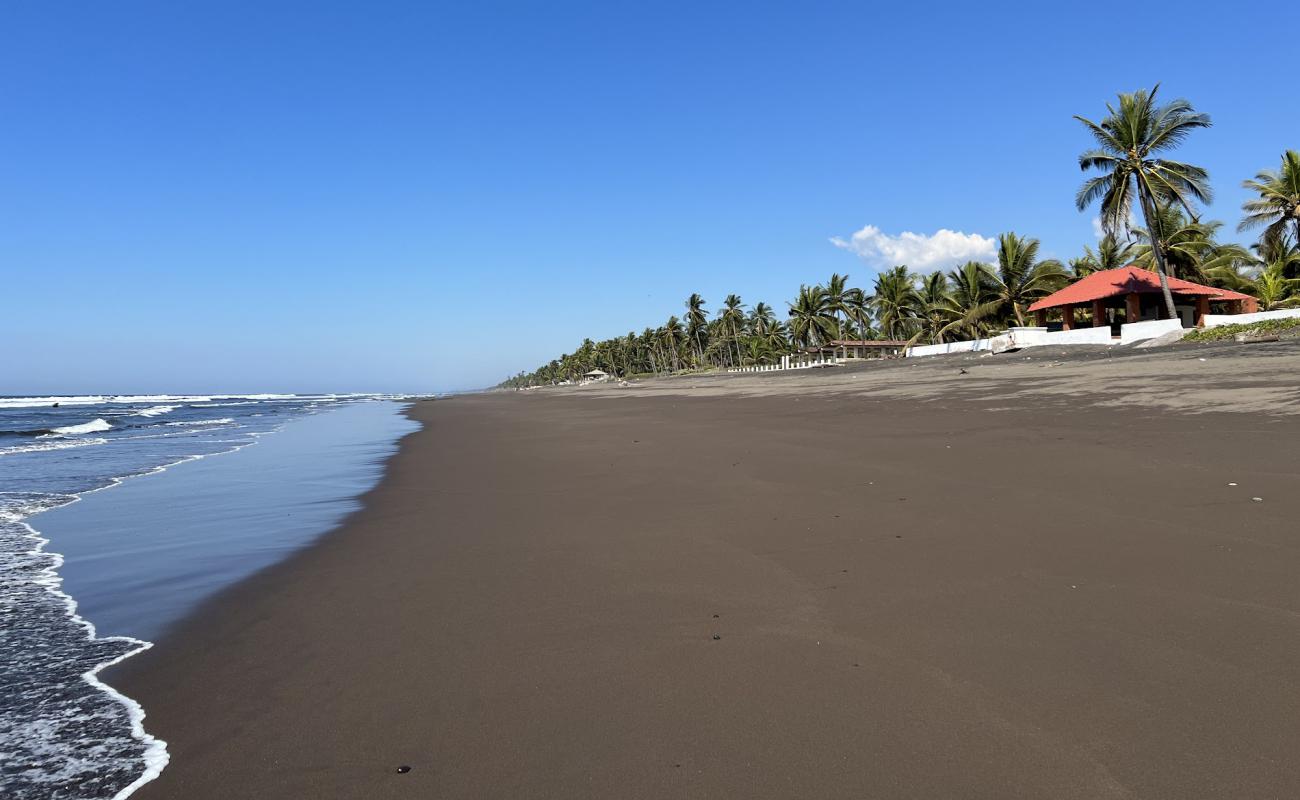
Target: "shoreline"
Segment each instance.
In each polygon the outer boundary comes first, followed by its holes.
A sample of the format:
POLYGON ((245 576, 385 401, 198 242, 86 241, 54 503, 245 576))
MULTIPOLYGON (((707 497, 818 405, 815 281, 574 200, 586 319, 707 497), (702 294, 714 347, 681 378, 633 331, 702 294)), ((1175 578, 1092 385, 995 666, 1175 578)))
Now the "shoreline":
POLYGON ((1300 772, 1282 751, 1300 735, 1289 666, 1300 653, 1286 621, 1297 612, 1288 577, 1300 564, 1289 530, 1295 517, 1294 398, 1284 371, 1238 379, 1209 370, 1184 405, 1230 390, 1251 413, 1105 405, 1106 398, 1078 393, 1073 368, 1123 383, 1123 364, 1062 364, 1052 379, 1009 395, 987 382, 951 388, 954 361, 850 391, 843 375, 785 382, 787 391, 767 392, 729 376, 565 392, 489 393, 416 404, 408 412, 424 426, 405 437, 359 510, 314 544, 222 593, 148 651, 114 668, 105 680, 145 705, 148 730, 172 744, 172 764, 136 797, 324 796, 355 797, 681 796, 1092 797, 1291 794, 1300 789, 1300 772))
MULTIPOLYGON (((149 649, 197 597, 200 601, 213 585, 237 583, 247 564, 255 565, 275 549, 292 548, 294 537, 320 524, 319 533, 333 529, 329 514, 352 505, 354 496, 339 494, 355 483, 357 494, 378 481, 383 466, 364 463, 371 453, 396 452, 396 443, 365 438, 388 427, 393 434, 415 427, 398 408, 349 411, 339 423, 321 424, 342 409, 330 406, 316 422, 312 412, 290 417, 266 430, 230 436, 220 442, 225 448, 185 455, 123 473, 97 472, 90 488, 60 494, 33 492, 10 499, 4 515, 10 564, 40 566, 38 571, 19 571, 5 598, 10 607, 30 611, 28 628, 11 630, 13 699, 31 697, 34 690, 52 693, 31 698, 37 702, 7 704, 16 766, 45 757, 65 764, 59 786, 96 796, 124 798, 157 776, 169 759, 165 741, 147 729, 145 706, 106 677, 114 667, 149 649), (301 480, 329 483, 281 494, 283 515, 261 513, 256 527, 250 510, 268 498, 268 490, 248 494, 242 475, 252 470, 272 494, 284 488, 275 470, 277 459, 292 467, 302 462, 303 441, 322 441, 333 459, 328 469, 293 470, 301 480), (264 442, 273 442, 272 451, 228 467, 225 458, 264 442), (188 538, 175 522, 205 516, 215 518, 188 538), (257 552, 241 553, 245 541, 233 529, 256 528, 257 552), (219 516, 232 535, 201 543, 219 516), (280 432, 293 426, 293 436, 267 439, 263 434, 280 432), (195 563, 211 565, 196 580, 195 563), (21 739, 24 726, 36 732, 21 739), (197 464, 179 472, 171 468, 197 464), (176 558, 178 548, 189 556, 176 558)), ((23 776, 14 765, 15 791, 23 792, 23 776)), ((223 419, 196 423, 209 429, 232 421, 223 419)))

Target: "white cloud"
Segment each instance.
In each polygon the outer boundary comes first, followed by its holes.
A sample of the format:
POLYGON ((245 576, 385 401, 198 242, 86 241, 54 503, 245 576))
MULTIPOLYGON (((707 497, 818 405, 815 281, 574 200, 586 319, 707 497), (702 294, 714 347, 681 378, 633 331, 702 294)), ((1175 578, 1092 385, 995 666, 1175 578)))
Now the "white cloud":
POLYGON ((1104 235, 1104 230, 1100 216, 1092 217, 1092 228, 1095 236, 1099 241, 1104 235))
POLYGON ((847 239, 833 236, 829 241, 836 246, 855 253, 871 266, 881 269, 904 264, 916 271, 926 272, 953 267, 972 260, 989 262, 996 258, 996 241, 978 234, 941 229, 930 235, 906 232, 895 235, 886 234, 873 225, 867 225, 847 239))

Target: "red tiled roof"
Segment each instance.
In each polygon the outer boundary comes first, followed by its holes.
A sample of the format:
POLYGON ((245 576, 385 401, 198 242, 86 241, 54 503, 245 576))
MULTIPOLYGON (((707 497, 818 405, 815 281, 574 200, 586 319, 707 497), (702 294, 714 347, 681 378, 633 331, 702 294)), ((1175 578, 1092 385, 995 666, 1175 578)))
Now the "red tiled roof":
MULTIPOLYGON (((1032 304, 1028 310, 1033 311, 1086 303, 1096 300, 1136 293, 1161 292, 1158 274, 1152 271, 1130 265, 1121 268, 1096 272, 1032 304)), ((1248 295, 1224 289, 1219 289, 1171 277, 1167 280, 1171 293, 1195 296, 1206 296, 1213 300, 1236 300, 1251 299, 1248 295)))

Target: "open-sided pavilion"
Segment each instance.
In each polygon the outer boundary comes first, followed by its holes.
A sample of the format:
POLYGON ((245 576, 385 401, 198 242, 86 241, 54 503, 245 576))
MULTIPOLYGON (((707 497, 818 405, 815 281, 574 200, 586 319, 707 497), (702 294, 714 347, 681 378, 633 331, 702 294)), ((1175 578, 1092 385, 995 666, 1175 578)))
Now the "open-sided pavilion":
MULTIPOLYGON (((1063 330, 1071 330, 1076 326, 1075 311, 1080 308, 1091 310, 1092 326, 1111 325, 1109 309, 1122 310, 1122 317, 1117 313, 1117 322, 1128 323, 1168 318, 1158 274, 1131 264, 1122 268, 1098 271, 1030 305, 1028 310, 1035 313, 1038 326, 1046 326, 1048 311, 1061 310, 1063 330)), ((1229 314, 1252 313, 1258 310, 1257 300, 1249 295, 1170 277, 1168 283, 1184 325, 1202 326, 1205 315, 1215 312, 1229 314)))

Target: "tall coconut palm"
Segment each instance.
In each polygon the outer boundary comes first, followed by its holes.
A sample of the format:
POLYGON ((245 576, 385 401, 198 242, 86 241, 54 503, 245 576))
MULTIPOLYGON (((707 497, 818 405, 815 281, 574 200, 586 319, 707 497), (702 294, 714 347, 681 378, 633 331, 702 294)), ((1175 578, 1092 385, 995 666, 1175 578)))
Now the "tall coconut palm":
POLYGON ((838 321, 828 301, 824 287, 802 285, 794 301, 788 304, 789 328, 792 341, 795 346, 808 347, 819 345, 832 337, 837 328, 838 321))
POLYGON ((942 332, 949 321, 948 309, 951 299, 949 292, 948 277, 941 272, 935 272, 922 277, 917 291, 919 328, 916 334, 917 338, 927 340, 931 343, 940 343, 942 339, 942 332))
POLYGON ((919 301, 913 276, 905 265, 899 265, 877 275, 869 303, 876 317, 879 328, 886 338, 897 340, 909 338, 919 316, 919 301))
POLYGON ((1177 314, 1167 280, 1168 272, 1165 255, 1159 244, 1162 236, 1157 215, 1160 204, 1180 204, 1194 218, 1190 201, 1209 203, 1211 198, 1207 172, 1203 168, 1160 157, 1184 141, 1193 130, 1211 127, 1209 115, 1196 112, 1188 101, 1178 99, 1162 105, 1156 103, 1157 85, 1154 89, 1119 95, 1118 107, 1107 104, 1108 115, 1099 123, 1075 116, 1090 132, 1100 147, 1080 154, 1079 164, 1082 171, 1098 170, 1104 173, 1086 180, 1076 195, 1076 204, 1080 212, 1099 199, 1102 225, 1105 232, 1116 233, 1126 228, 1135 198, 1141 209, 1148 229, 1154 233, 1153 255, 1169 317, 1176 320, 1177 314))
MULTIPOLYGON (((837 322, 836 338, 842 340, 848 339, 847 328, 848 324, 853 315, 855 309, 862 303, 862 293, 860 289, 847 287, 848 276, 834 272, 825 288, 825 297, 829 308, 837 322)), ((847 346, 843 346, 843 356, 847 359, 847 346)))
POLYGON ((685 317, 688 335, 694 346, 694 358, 697 365, 703 358, 704 349, 700 333, 707 327, 707 314, 705 310, 705 300, 697 293, 692 293, 685 303, 687 311, 685 317))
POLYGON ((1288 149, 1283 155, 1281 169, 1260 171, 1254 179, 1243 182, 1243 187, 1256 192, 1259 198, 1246 201, 1242 207, 1245 215, 1238 228, 1239 232, 1265 225, 1265 238, 1277 239, 1290 227, 1300 241, 1300 153, 1288 149))
POLYGON ((761 339, 767 339, 777 324, 775 314, 770 305, 760 301, 752 308, 748 322, 748 330, 755 337, 761 339))
POLYGON ((1039 240, 1027 237, 1021 237, 1012 232, 1002 234, 999 239, 997 268, 991 274, 995 280, 993 289, 1005 315, 1023 327, 1025 323, 1024 310, 1036 300, 1061 288, 1068 282, 1068 274, 1060 262, 1053 259, 1038 261, 1039 240))
POLYGON ((681 345, 685 343, 687 339, 685 328, 677 317, 674 315, 669 317, 663 328, 661 339, 674 371, 681 369, 682 365, 680 355, 681 345))
POLYGON ((724 299, 723 308, 718 312, 718 317, 721 322, 724 333, 732 343, 736 358, 735 365, 739 365, 740 358, 739 333, 745 321, 744 306, 739 296, 735 294, 730 294, 724 299))

